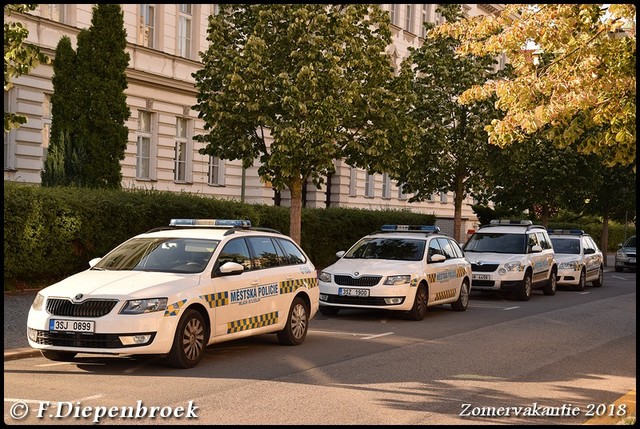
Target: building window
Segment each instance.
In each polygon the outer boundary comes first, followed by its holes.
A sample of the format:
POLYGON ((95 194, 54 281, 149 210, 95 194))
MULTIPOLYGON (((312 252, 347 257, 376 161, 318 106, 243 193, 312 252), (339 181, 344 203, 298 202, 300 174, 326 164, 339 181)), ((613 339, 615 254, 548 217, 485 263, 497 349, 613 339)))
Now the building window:
POLYGON ((192 4, 179 4, 178 25, 178 55, 187 58, 191 58, 192 25, 192 20, 193 16, 192 11, 192 4))
POLYGON ((218 15, 220 12, 220 5, 218 4, 213 4, 213 15, 218 15))
POLYGON ((219 158, 210 155, 208 166, 208 184, 216 186, 224 186, 224 162, 219 158))
POLYGON ((44 168, 44 163, 47 159, 50 142, 51 118, 52 118, 51 111, 51 94, 44 93, 43 110, 43 114, 42 119, 43 123, 42 134, 43 160, 43 170, 44 168))
POLYGON ((146 111, 138 111, 138 118, 137 140, 136 161, 136 179, 150 179, 151 163, 151 140, 152 136, 151 113, 146 111))
POLYGON ((401 5, 395 4, 391 4, 390 7, 390 20, 391 24, 396 25, 398 25, 399 17, 399 6, 401 5))
POLYGON ((349 196, 356 196, 357 194, 357 171, 355 167, 351 167, 350 169, 349 188, 349 196))
POLYGON ((389 175, 386 173, 384 173, 382 179, 382 197, 387 199, 390 198, 391 192, 390 187, 391 189, 391 181, 389 175))
POLYGON ((43 18, 62 23, 66 22, 65 21, 65 13, 64 4, 41 4, 41 15, 43 18))
MULTIPOLYGON (((10 143, 12 136, 11 131, 5 130, 4 135, 4 169, 6 170, 11 168, 11 163, 9 159, 11 151, 10 150, 10 143)), ((5 115, 12 110, 10 94, 14 92, 10 90, 8 91, 4 90, 4 111, 5 115)))
POLYGON ((401 200, 406 200, 407 198, 407 196, 403 189, 403 186, 404 184, 399 183, 397 184, 398 188, 398 199, 401 200))
POLYGON ((405 30, 406 30, 413 33, 414 10, 414 6, 411 4, 406 4, 405 9, 405 30))
POLYGON ((423 38, 427 37, 426 36, 426 28, 425 23, 430 23, 431 7, 433 6, 430 4, 422 4, 420 28, 420 36, 423 38))
POLYGON ((443 203, 447 203, 447 193, 443 192, 441 192, 440 195, 440 202, 443 203))
POLYGON ((138 44, 152 48, 154 47, 155 12, 155 5, 149 4, 140 4, 140 11, 138 29, 138 44))
POLYGON ((373 174, 368 174, 366 175, 365 184, 365 197, 373 198, 374 196, 374 191, 375 179, 373 174))
POLYGON ((188 153, 187 142, 187 118, 176 118, 176 134, 174 162, 174 180, 176 181, 183 182, 187 180, 187 157, 188 153))
POLYGON ((434 23, 437 25, 443 24, 445 20, 443 16, 438 12, 437 13, 437 8, 436 10, 434 19, 434 23))
POLYGON ((431 193, 433 194, 430 194, 427 200, 429 202, 435 202, 435 194, 431 193))

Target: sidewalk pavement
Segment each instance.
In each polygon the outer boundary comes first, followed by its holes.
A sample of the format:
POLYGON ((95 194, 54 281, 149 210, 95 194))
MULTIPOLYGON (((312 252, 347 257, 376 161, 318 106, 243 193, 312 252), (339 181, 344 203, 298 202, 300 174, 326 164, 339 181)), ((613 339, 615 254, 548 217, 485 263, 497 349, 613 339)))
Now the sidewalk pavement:
MULTIPOLYGON (((26 335, 26 324, 29 309, 38 290, 26 290, 17 292, 4 292, 4 361, 40 356, 40 351, 29 347, 26 335)), ((605 267, 605 272, 609 272, 614 271, 614 252, 607 254, 607 264, 605 267)))

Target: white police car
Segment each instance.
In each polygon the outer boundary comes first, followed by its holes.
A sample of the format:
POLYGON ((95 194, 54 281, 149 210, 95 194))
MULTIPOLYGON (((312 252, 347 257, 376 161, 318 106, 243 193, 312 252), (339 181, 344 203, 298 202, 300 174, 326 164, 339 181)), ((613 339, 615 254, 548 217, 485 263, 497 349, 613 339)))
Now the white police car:
POLYGON ((463 311, 467 309, 471 282, 471 267, 460 246, 454 239, 439 233, 439 227, 419 225, 383 225, 380 230, 362 238, 346 252, 342 251, 335 253, 340 259, 319 273, 320 312, 325 315, 335 315, 342 308, 381 309, 407 312, 411 319, 421 320, 426 316, 427 307, 450 303, 454 310, 463 311))
POLYGON ((594 287, 602 287, 604 279, 604 256, 591 236, 580 229, 549 229, 548 232, 553 245, 556 260, 558 264, 558 274, 557 279, 558 285, 569 286, 580 290, 584 290, 586 283, 591 282, 594 287))
POLYGON ((531 220, 492 220, 489 225, 482 226, 469 238, 464 247, 465 254, 472 264, 472 289, 480 291, 494 291, 514 293, 517 299, 525 301, 530 299, 533 289, 542 288, 544 295, 555 295, 557 287, 557 267, 553 247, 545 227, 532 224, 531 220))
POLYGON ((44 289, 38 293, 29 312, 27 333, 30 346, 40 350, 46 358, 65 361, 73 359, 77 353, 152 354, 165 355, 172 366, 186 368, 196 365, 202 358, 205 347, 211 344, 266 333, 276 333, 281 344, 300 345, 306 337, 309 321, 318 310, 318 288, 315 268, 303 251, 288 237, 273 230, 251 227, 249 220, 173 219, 168 227, 157 228, 129 239, 103 257, 89 261, 90 268, 44 289))

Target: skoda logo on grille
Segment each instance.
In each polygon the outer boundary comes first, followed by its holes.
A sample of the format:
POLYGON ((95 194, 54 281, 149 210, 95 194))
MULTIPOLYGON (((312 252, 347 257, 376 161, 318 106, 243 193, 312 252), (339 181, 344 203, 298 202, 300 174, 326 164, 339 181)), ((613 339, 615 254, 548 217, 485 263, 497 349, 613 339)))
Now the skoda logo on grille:
POLYGON ((483 263, 483 261, 478 261, 476 264, 479 266, 481 266, 483 263))
POLYGON ((83 294, 80 293, 78 294, 74 297, 74 300, 78 301, 82 299, 83 298, 83 294))
POLYGON ((358 272, 354 272, 354 276, 357 277, 361 274, 358 272))

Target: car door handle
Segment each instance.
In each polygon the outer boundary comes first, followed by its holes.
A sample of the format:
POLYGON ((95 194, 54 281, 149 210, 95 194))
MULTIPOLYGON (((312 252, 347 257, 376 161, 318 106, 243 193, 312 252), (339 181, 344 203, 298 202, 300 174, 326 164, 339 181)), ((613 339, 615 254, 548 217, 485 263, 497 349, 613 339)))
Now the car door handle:
POLYGON ((253 280, 255 281, 251 281, 250 284, 253 285, 258 285, 259 283, 259 281, 257 280, 253 280))

